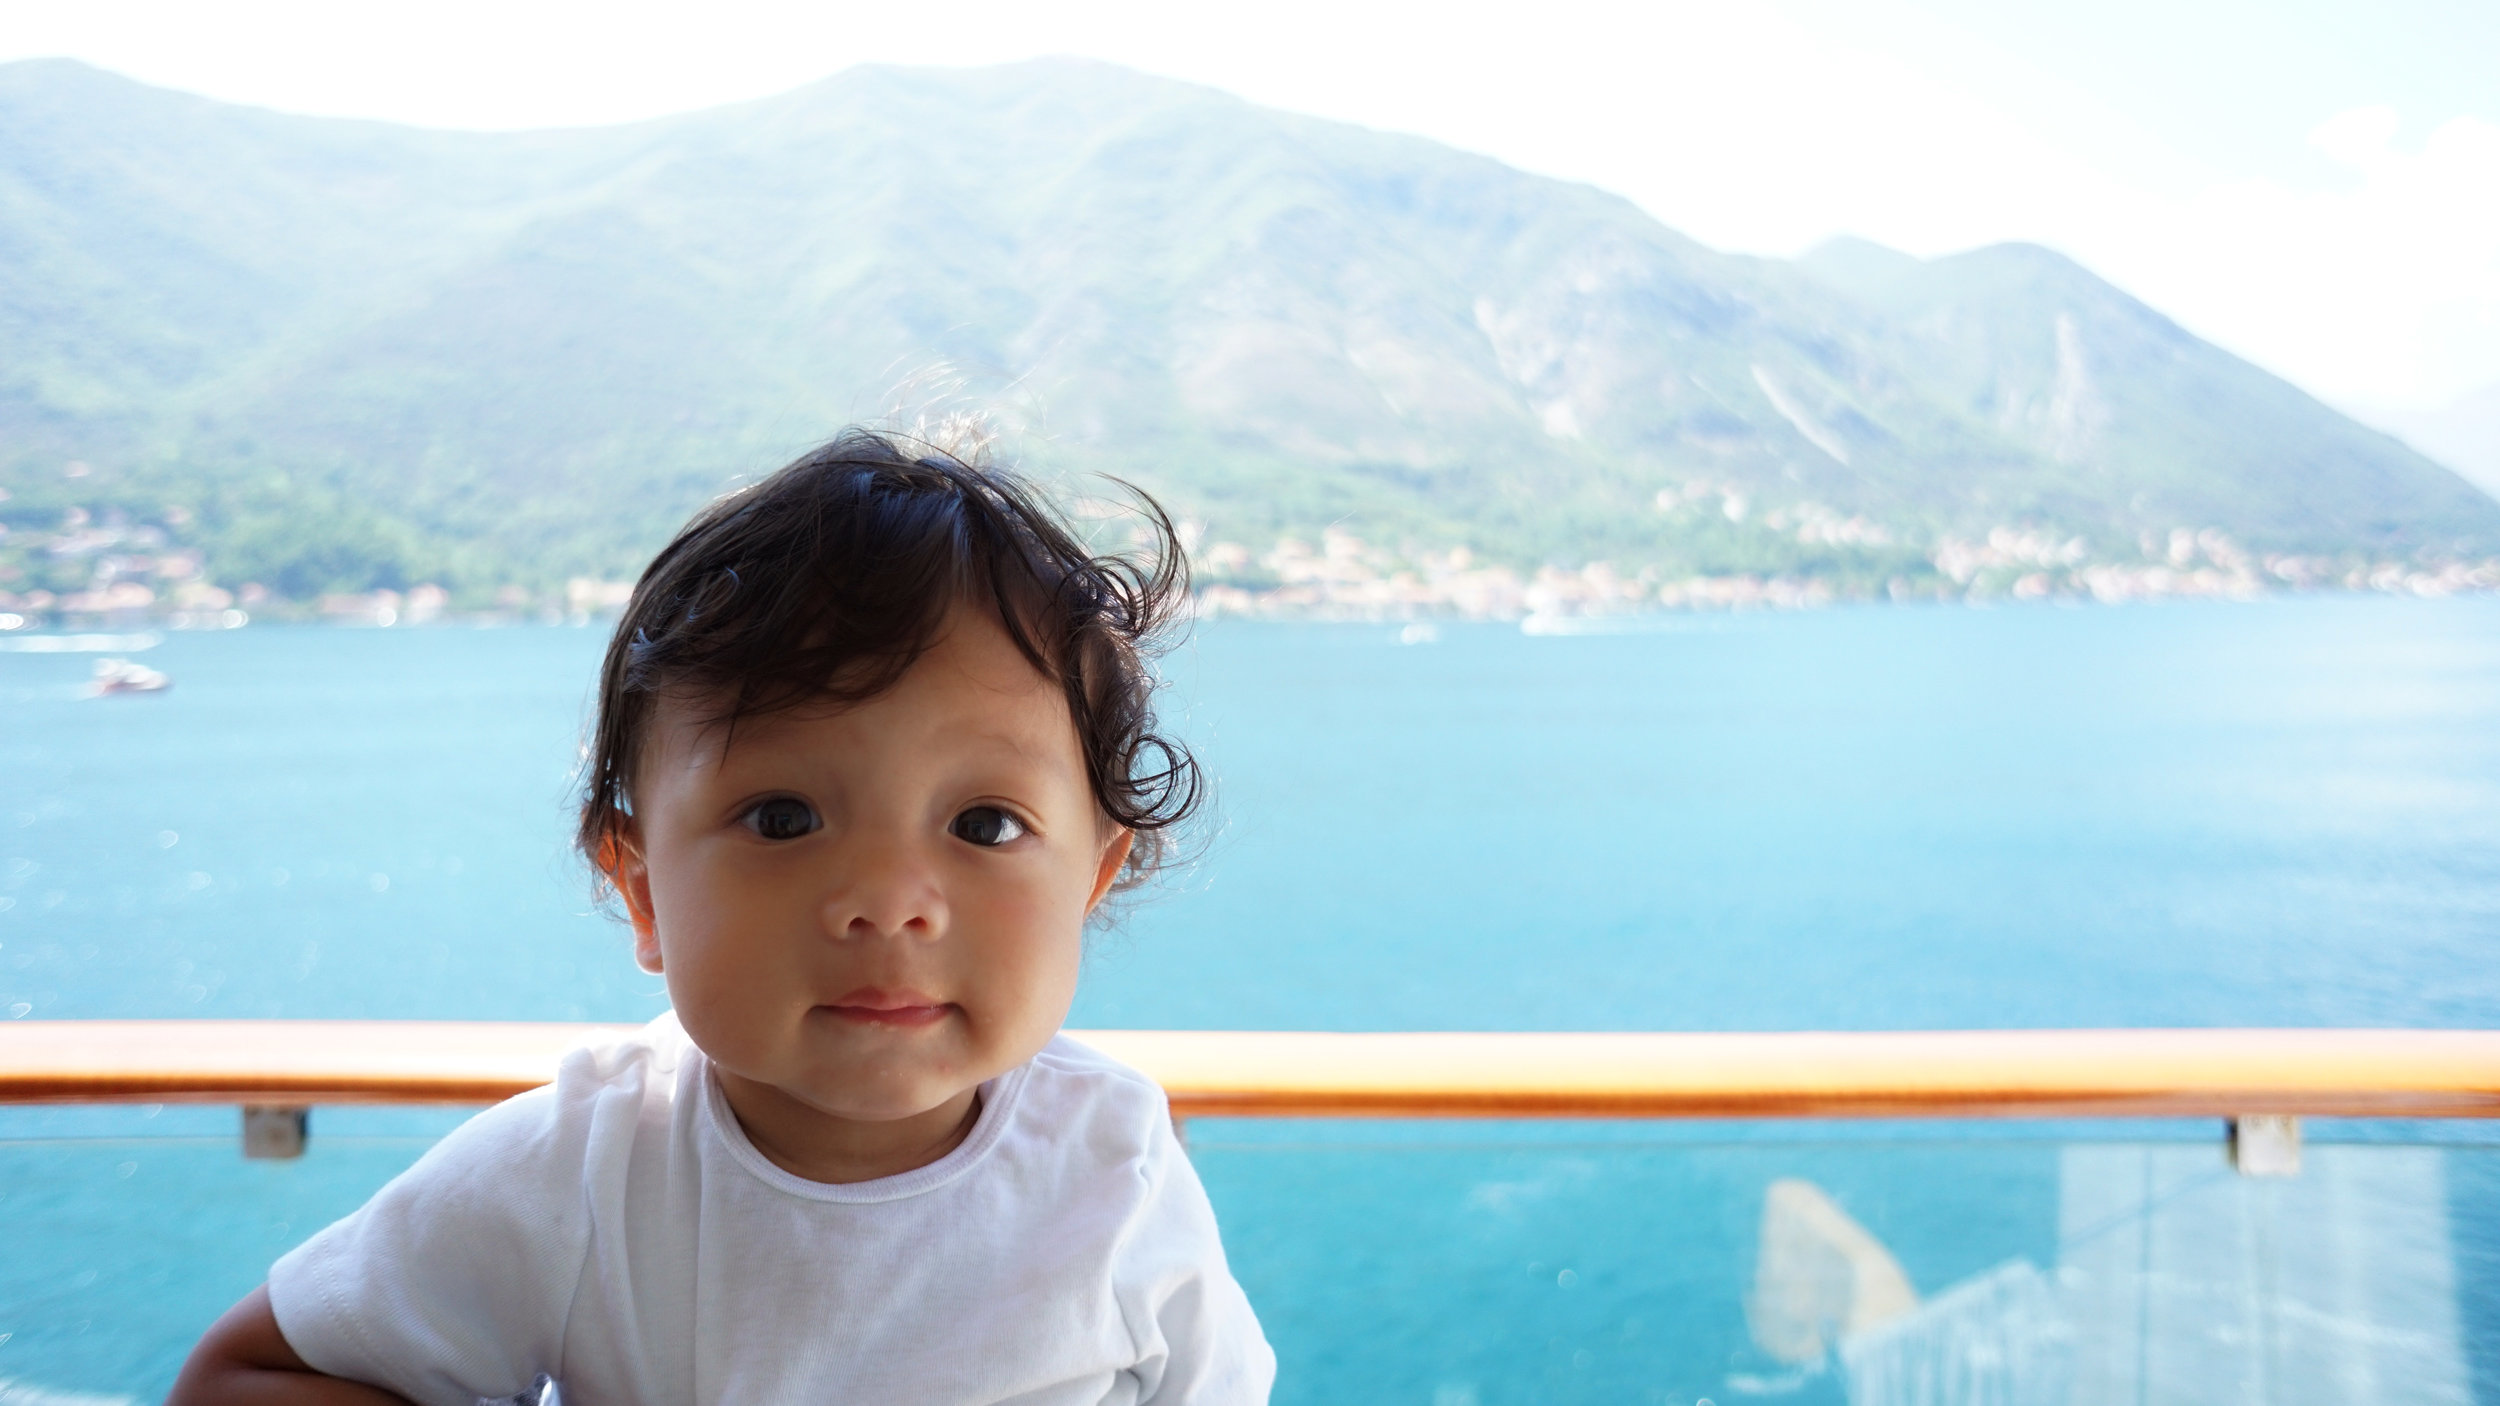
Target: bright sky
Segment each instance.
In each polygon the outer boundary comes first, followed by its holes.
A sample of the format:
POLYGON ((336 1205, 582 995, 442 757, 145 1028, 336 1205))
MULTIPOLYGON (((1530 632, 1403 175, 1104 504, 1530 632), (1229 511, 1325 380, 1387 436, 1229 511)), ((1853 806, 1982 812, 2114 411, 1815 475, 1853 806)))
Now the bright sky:
POLYGON ((1787 256, 1844 231, 1927 256, 2012 238, 2057 246, 2203 334, 2347 407, 2430 407, 2500 379, 2500 7, 2487 0, 2068 0, 1717 0, 1685 4, 1264 1, 1255 5, 1008 0, 706 0, 0 0, 0 58, 67 54, 152 83, 288 110, 479 128, 607 123, 770 94, 864 61, 965 65, 1074 52, 1210 84, 1280 107, 1411 132, 1624 193, 1672 226, 1722 248, 1787 256))

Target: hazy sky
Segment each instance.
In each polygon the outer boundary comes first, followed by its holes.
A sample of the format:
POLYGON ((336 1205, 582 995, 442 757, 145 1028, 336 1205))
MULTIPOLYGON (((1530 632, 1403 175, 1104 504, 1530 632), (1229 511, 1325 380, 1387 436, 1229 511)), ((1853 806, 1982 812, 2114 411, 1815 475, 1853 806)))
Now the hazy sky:
POLYGON ((0 58, 66 53, 150 82, 295 111, 483 128, 615 122, 766 95, 865 61, 974 65, 1050 53, 1079 53, 1214 85, 1277 106, 1420 134, 1626 194, 1670 225, 1720 247, 1785 256, 1847 231, 1927 256, 2017 237, 2057 246, 2209 337, 2346 406, 2434 405, 2500 379, 2500 11, 2492 0, 2077 0, 2054 6, 1983 0, 1714 0, 1705 4, 1382 4, 1351 0, 1267 0, 1255 5, 953 1, 873 5, 714 0, 700 6, 635 0, 0 0, 0 58))

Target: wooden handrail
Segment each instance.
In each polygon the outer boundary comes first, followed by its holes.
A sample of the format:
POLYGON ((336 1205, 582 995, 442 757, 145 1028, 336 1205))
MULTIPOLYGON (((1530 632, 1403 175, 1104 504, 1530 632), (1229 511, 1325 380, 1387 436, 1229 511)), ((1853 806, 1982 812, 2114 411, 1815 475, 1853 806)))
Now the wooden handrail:
MULTIPOLYGON (((1861 1117, 2221 1116, 2268 1113, 2424 1117, 2500 1117, 2500 1030, 2145 1030, 1655 1034, 1080 1031, 1070 1033, 1162 1082, 1178 1116, 1543 1117, 1861 1117)), ((0 1102, 486 1103, 549 1081, 566 1049, 634 1027, 563 1024, 354 1021, 59 1021, 0 1022, 0 1102)))

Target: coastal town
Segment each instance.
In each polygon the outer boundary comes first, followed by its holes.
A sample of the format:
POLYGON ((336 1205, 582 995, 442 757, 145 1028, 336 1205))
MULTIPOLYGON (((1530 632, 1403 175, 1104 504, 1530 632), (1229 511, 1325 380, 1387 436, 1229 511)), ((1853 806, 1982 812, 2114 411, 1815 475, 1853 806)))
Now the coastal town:
POLYGON ((1932 552, 1933 575, 1894 577, 1878 591, 1849 591, 1816 577, 1750 574, 1670 575, 1649 567, 1629 572, 1600 560, 1574 570, 1548 565, 1529 572, 1476 561, 1465 547, 1407 557, 1372 547, 1348 533, 1325 533, 1317 545, 1289 536, 1255 559, 1270 581, 1257 585, 1233 584, 1226 578, 1254 560, 1240 544, 1218 541, 1203 554, 1203 571, 1217 580, 1198 591, 1202 613, 1336 619, 1466 618, 1523 620, 1678 610, 1807 609, 1859 598, 1895 601, 2089 601, 2105 603, 2175 599, 2251 599, 2286 591, 2336 590, 2430 597, 2500 590, 2500 558, 2437 565, 2248 553, 2219 531, 2181 528, 2146 543, 2138 561, 2095 560, 2081 539, 2001 527, 1976 540, 1945 537, 1932 552))
MULTIPOLYGON (((1937 540, 1919 573, 1899 573, 1873 586, 1809 575, 1678 572, 1604 562, 1528 568, 1482 559, 1468 547, 1384 548, 1344 530, 1280 536, 1261 551, 1186 523, 1200 616, 1382 621, 1448 619, 1534 622, 1667 611, 1797 610, 1846 602, 2121 602, 2185 599, 2253 599, 2286 592, 2344 591, 2429 598, 2500 591, 2500 558, 2429 563, 2252 552, 2218 529, 2182 527, 2141 537, 2126 557, 2097 552, 2083 537, 2016 525, 1937 540)), ((448 621, 581 621, 613 615, 629 598, 632 582, 576 575, 549 589, 506 584, 472 600, 432 582, 289 599, 256 581, 217 581, 199 549, 176 544, 166 527, 73 507, 50 530, 0 527, 0 634, 44 629, 233 628, 255 619, 410 627, 448 621), (81 582, 61 590, 28 579, 37 577, 81 582)), ((1809 543, 1887 544, 1886 528, 1810 506, 1767 514, 1762 525, 1809 543)))

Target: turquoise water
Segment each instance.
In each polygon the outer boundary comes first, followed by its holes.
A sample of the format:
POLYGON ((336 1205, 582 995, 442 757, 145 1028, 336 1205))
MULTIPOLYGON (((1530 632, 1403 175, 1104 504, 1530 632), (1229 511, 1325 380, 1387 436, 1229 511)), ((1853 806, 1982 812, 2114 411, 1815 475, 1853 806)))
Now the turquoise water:
MULTIPOLYGON (((1358 1029, 1729 1029, 2188 1024, 2500 1026, 2500 601, 2313 600, 2091 609, 1871 609, 1663 620, 1626 634, 1534 638, 1504 626, 1443 626, 1437 643, 1399 646, 1395 627, 1219 623, 1170 661, 1172 715, 1221 781, 1201 860, 1096 940, 1076 1024, 1358 1029)), ((571 628, 375 631, 262 628, 171 636, 142 658, 177 681, 166 696, 81 699, 86 656, 0 653, 0 1018, 286 1016, 641 1020, 662 1005, 563 849, 570 771, 600 638, 571 628)), ((1763 1385, 1741 1311, 1756 1206, 1769 1176, 1810 1175, 1886 1239, 1923 1293, 2017 1254, 2046 1265, 2060 1252, 2058 1141, 1893 1128, 1875 1154, 1849 1130, 1203 1126, 1194 1144, 1238 1260, 1287 1363, 1281 1401, 1727 1400, 1734 1381, 1793 1400, 1837 1399, 1831 1378, 1763 1385)), ((442 1115, 325 1109, 304 1162, 242 1165, 225 1110, 0 1112, 0 1209, 16 1249, 0 1266, 0 1381, 140 1394, 161 1390, 184 1341, 283 1249, 412 1155, 442 1115)), ((2500 1335, 2486 1153, 2458 1151, 2446 1179, 2468 1337, 2500 1335)))

